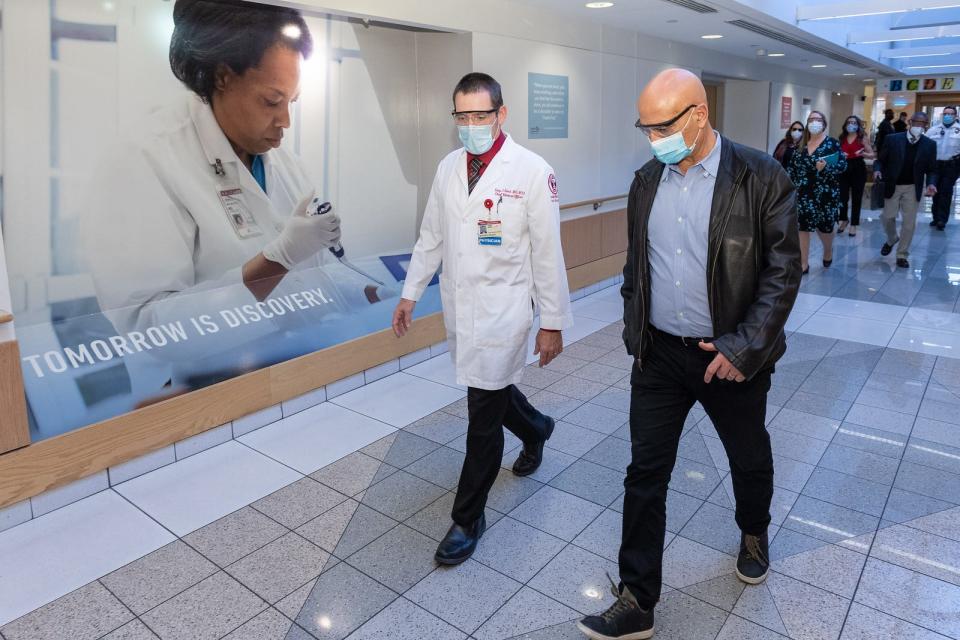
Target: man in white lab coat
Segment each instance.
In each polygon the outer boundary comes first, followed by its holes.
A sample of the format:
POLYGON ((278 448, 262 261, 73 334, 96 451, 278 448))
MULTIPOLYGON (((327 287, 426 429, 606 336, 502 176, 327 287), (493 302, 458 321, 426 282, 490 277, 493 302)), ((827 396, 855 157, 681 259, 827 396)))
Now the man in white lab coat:
POLYGON ((533 324, 535 305, 541 313, 534 354, 540 354, 540 366, 546 365, 562 351, 562 330, 572 326, 567 280, 561 246, 557 183, 551 167, 540 157, 517 144, 501 130, 507 115, 499 83, 484 73, 471 73, 462 78, 453 92, 453 118, 464 146, 445 157, 438 166, 400 301, 394 313, 393 328, 399 337, 410 327, 414 306, 442 262, 440 288, 449 347, 457 371, 457 383, 468 386, 468 416, 467 450, 452 514, 453 524, 435 553, 440 564, 459 564, 471 556, 485 529, 484 506, 501 464, 504 446, 503 425, 523 441, 523 449, 512 469, 520 476, 532 474, 542 462, 544 444, 553 432, 554 420, 534 409, 515 385, 521 380, 529 332, 533 324))

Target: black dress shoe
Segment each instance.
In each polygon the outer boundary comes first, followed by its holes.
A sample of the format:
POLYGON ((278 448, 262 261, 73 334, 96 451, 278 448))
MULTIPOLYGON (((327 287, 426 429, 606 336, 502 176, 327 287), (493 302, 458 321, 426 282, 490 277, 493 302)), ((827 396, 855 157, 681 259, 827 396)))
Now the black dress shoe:
POLYGON ((944 231, 945 229, 945 224, 937 224, 936 227, 936 229, 940 231, 944 231))
POLYGON ((769 560, 768 537, 767 533, 757 536, 742 533, 740 550, 736 567, 736 575, 741 581, 751 585, 756 585, 761 583, 766 579, 769 568, 769 560))
POLYGON ((929 226, 933 227, 937 226, 937 222, 934 220, 932 220, 929 224, 929 226))
POLYGON ((900 268, 909 268, 910 266, 909 261, 905 258, 897 258, 896 262, 896 266, 900 268))
POLYGON ((548 422, 546 433, 544 438, 533 445, 524 445, 519 455, 512 468, 514 474, 521 477, 530 475, 538 469, 542 462, 544 444, 551 436, 555 427, 555 419, 547 417, 548 422))
POLYGON ((437 563, 445 565, 457 565, 469 559, 474 552, 480 539, 485 531, 485 515, 481 515, 479 519, 467 528, 456 523, 452 525, 444 538, 439 545, 435 554, 435 559, 437 563))
POLYGON ((828 268, 832 265, 833 259, 828 260, 824 259, 822 262, 824 268, 828 268))
POLYGON ((647 609, 642 608, 626 586, 619 588, 613 584, 612 591, 616 600, 608 610, 598 615, 588 616, 580 620, 577 624, 578 629, 592 640, 645 640, 653 637, 654 631, 654 613, 653 608, 647 609))
POLYGON ((899 241, 899 238, 892 243, 887 243, 885 242, 881 248, 880 252, 881 256, 886 256, 890 254, 892 250, 894 245, 899 241))

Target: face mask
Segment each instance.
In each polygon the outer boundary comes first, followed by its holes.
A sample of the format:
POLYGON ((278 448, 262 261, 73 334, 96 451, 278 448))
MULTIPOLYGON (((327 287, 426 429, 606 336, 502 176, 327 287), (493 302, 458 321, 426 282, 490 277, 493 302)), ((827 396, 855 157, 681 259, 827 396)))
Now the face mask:
POLYGON ((854 124, 848 124, 846 127, 846 131, 851 134, 856 133, 859 129, 858 125, 854 124))
POLYGON ((919 126, 912 126, 910 129, 910 133, 913 138, 918 138, 924 134, 924 128, 919 126))
POLYGON ((799 140, 802 136, 804 131, 800 130, 792 130, 790 133, 792 139, 795 141, 799 140))
POLYGON ((476 155, 481 155, 490 149, 493 145, 494 141, 493 134, 493 124, 489 125, 465 125, 457 127, 459 139, 469 153, 476 155))
POLYGON ((690 155, 694 150, 698 142, 700 131, 698 131, 697 136, 693 144, 688 147, 683 137, 683 131, 692 118, 692 111, 686 123, 680 130, 673 134, 664 138, 650 141, 651 148, 656 158, 661 162, 665 164, 677 164, 690 155))
POLYGON ((955 121, 955 116, 951 115, 944 115, 942 118, 942 123, 946 126, 951 126, 955 121))
POLYGON ((824 129, 824 123, 820 121, 812 121, 808 123, 807 127, 811 134, 816 135, 821 133, 824 129))

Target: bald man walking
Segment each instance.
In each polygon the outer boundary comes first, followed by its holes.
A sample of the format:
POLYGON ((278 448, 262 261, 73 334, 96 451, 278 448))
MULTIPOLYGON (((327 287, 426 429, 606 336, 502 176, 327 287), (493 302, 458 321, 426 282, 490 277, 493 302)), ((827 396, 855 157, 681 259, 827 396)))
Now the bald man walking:
POLYGON ((767 531, 773 488, 773 461, 769 436, 765 427, 766 400, 775 363, 786 350, 784 326, 797 295, 802 273, 793 185, 779 164, 766 154, 722 138, 710 127, 704 87, 697 75, 673 68, 657 75, 639 97, 637 126, 649 141, 655 157, 636 173, 628 198, 628 250, 621 293, 624 299, 624 343, 635 359, 631 380, 630 432, 632 457, 625 482, 622 543, 619 556, 620 584, 612 586, 616 600, 606 612, 580 620, 579 629, 593 640, 642 640, 653 637, 654 608, 660 597, 667 492, 686 416, 696 401, 700 403, 714 425, 729 458, 741 543, 735 573, 746 584, 761 584, 769 567, 767 531))

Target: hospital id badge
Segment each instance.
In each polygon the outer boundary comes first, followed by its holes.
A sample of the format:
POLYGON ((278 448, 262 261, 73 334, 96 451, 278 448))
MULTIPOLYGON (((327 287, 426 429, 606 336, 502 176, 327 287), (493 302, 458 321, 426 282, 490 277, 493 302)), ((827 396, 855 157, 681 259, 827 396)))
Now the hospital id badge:
POLYGON ((217 192, 226 215, 234 230, 241 239, 246 239, 262 235, 263 233, 253 216, 243 201, 241 188, 230 188, 228 189, 218 189, 217 192))
POLYGON ((484 246, 502 246, 502 225, 500 220, 478 220, 478 235, 479 245, 484 246))

